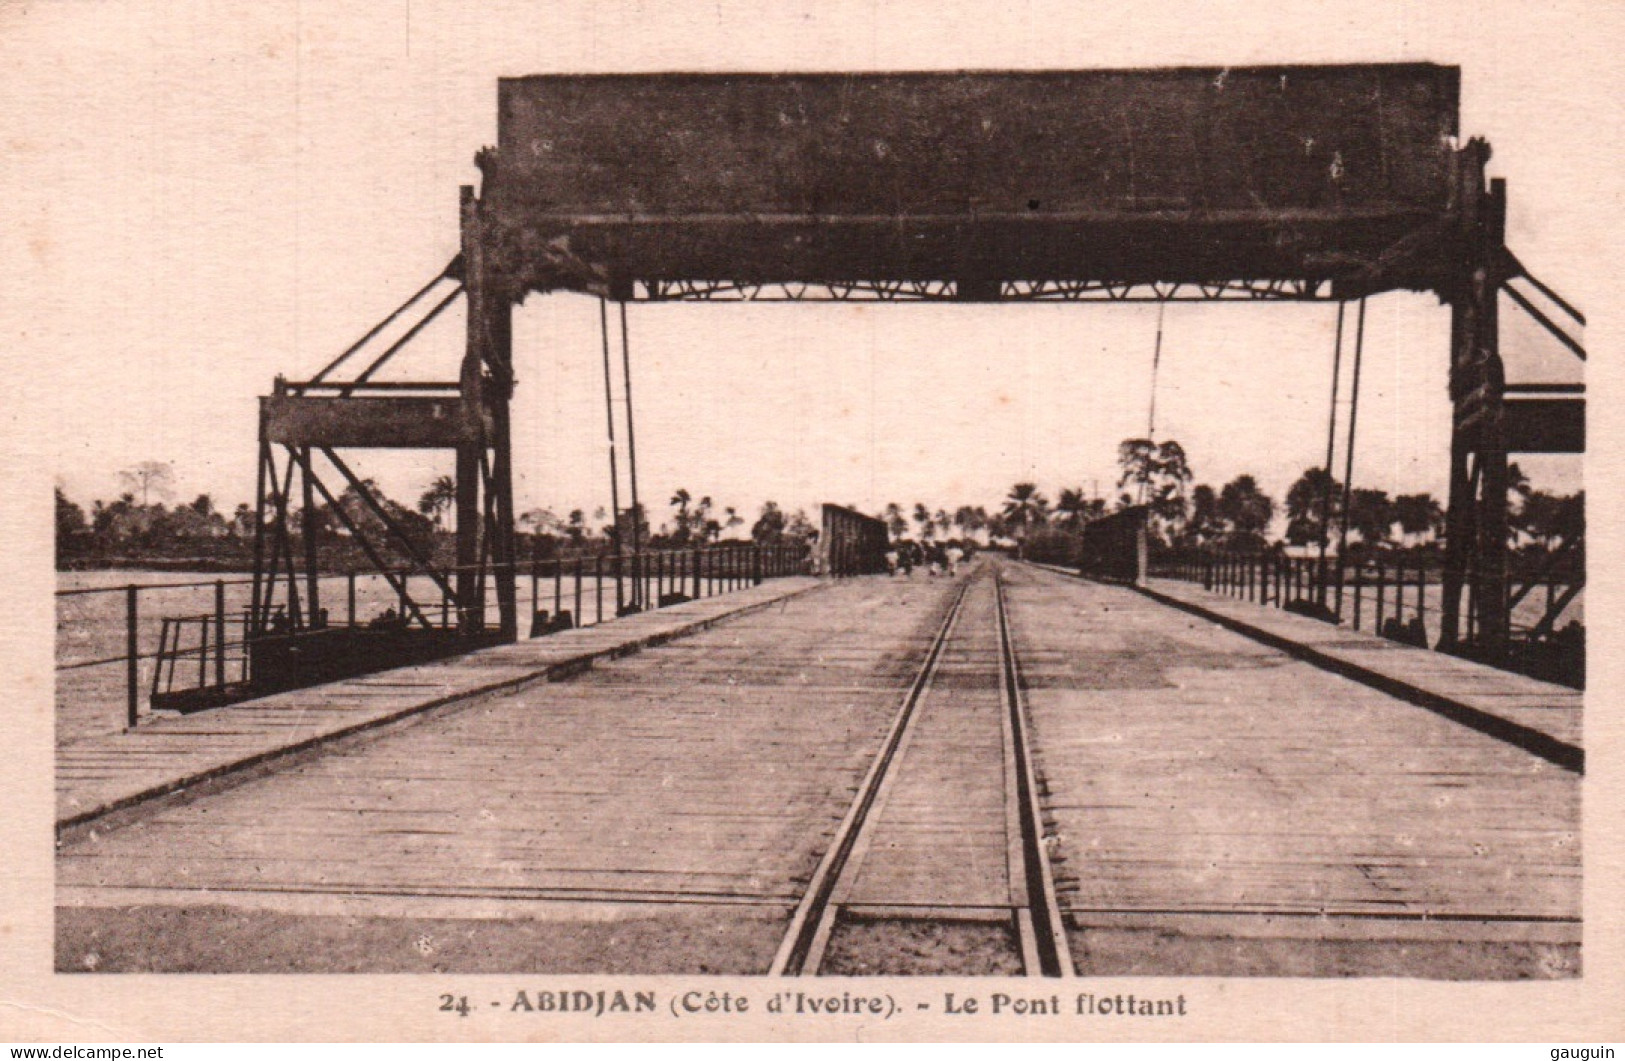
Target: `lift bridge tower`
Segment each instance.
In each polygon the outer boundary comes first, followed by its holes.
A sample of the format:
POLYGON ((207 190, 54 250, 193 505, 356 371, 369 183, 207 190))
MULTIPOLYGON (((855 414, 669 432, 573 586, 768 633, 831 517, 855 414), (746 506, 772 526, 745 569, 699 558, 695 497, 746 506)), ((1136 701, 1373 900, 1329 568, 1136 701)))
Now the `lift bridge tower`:
POLYGON ((1487 178, 1488 143, 1458 140, 1459 70, 1431 63, 1207 69, 889 74, 540 76, 500 80, 498 144, 479 153, 482 187, 462 189, 460 250, 443 272, 350 350, 308 380, 280 380, 261 406, 255 589, 248 623, 256 683, 267 688, 306 675, 381 665, 518 637, 510 417, 513 306, 531 292, 579 291, 615 301, 837 300, 894 301, 1346 301, 1398 290, 1433 292, 1452 314, 1449 360, 1453 417, 1442 645, 1494 659, 1509 639, 1508 454, 1583 450, 1583 402, 1575 388, 1507 379, 1500 352, 1498 305, 1503 292, 1581 357, 1585 351, 1553 317, 1584 321, 1505 247, 1506 183, 1487 178), (456 564, 445 571, 411 541, 343 454, 356 449, 438 449, 456 454, 456 564), (311 519, 323 500, 400 595, 397 629, 364 629, 327 622, 316 576, 315 526, 296 531, 295 506, 311 519), (457 298, 467 303, 463 362, 441 380, 381 383, 374 373, 457 298), (348 515, 332 493, 341 482, 373 518, 348 515), (380 343, 386 324, 419 317, 396 343, 380 343), (427 601, 410 592, 402 572, 433 589, 427 601))

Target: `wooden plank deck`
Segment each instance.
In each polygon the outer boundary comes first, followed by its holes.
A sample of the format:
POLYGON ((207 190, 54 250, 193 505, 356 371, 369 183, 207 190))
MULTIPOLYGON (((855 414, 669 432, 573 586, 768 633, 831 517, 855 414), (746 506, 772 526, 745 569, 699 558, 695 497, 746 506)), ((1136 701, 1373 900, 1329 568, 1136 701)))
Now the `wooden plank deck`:
POLYGON ((849 893, 836 895, 837 904, 850 907, 1007 908, 1024 904, 1011 873, 1011 844, 1019 845, 1019 824, 1011 820, 1006 770, 1006 725, 1000 690, 1001 675, 993 579, 982 576, 969 589, 953 633, 943 650, 934 682, 917 708, 915 720, 873 811, 867 841, 853 854, 856 864, 849 893))
MULTIPOLYGON (((1342 934, 1371 939, 1449 934, 1452 923, 1504 927, 1503 935, 1527 934, 1533 925, 1577 945, 1580 913, 1580 777, 1528 752, 1126 589, 1063 578, 1027 567, 1014 570, 1009 585, 1011 619, 1025 671, 1036 752, 1057 859, 1058 891, 1075 928, 1133 925, 1164 929, 1209 920, 1215 933, 1235 936, 1237 921, 1269 926, 1269 934, 1325 939, 1334 921, 1342 934)), ((1508 675, 1508 688, 1525 689, 1525 681, 1508 675)))
POLYGON ((812 578, 788 578, 602 624, 470 653, 460 657, 273 695, 238 705, 188 716, 164 717, 125 732, 89 738, 58 748, 56 765, 57 825, 59 831, 141 802, 209 781, 283 755, 473 696, 550 676, 699 630, 734 615, 798 596, 821 585, 812 578))
POLYGON ((601 904, 674 903, 752 904, 789 910, 832 833, 941 620, 949 587, 925 579, 846 581, 733 622, 602 665, 567 682, 526 686, 195 801, 154 811, 116 830, 76 838, 58 856, 59 906, 108 907, 141 904, 241 905, 257 909, 342 909, 362 896, 389 900, 395 909, 445 910, 447 899, 465 898, 486 917, 509 901, 510 916, 530 917, 538 900, 601 904))
POLYGON ((1194 583, 1168 579, 1151 579, 1147 586, 1153 593, 1245 625, 1321 656, 1515 725, 1577 749, 1582 747, 1582 714, 1583 692, 1417 647, 1207 590, 1194 583))

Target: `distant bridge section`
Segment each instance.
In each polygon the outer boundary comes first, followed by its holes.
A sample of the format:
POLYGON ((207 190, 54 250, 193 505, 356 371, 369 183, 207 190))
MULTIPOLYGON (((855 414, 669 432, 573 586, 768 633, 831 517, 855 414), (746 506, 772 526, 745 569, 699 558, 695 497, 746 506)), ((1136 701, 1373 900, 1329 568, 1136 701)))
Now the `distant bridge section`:
POLYGON ((822 516, 820 536, 815 552, 817 567, 820 572, 838 576, 847 576, 882 573, 887 570, 885 555, 890 540, 885 522, 844 506, 826 503, 822 507, 822 516))

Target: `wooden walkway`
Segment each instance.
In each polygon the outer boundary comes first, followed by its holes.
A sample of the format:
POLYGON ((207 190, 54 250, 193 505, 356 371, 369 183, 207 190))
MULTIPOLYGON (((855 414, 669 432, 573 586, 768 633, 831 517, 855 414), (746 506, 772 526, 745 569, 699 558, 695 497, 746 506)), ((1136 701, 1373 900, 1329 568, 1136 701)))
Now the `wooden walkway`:
POLYGON ((1403 687, 1446 700, 1578 750, 1582 746, 1582 692, 1438 652, 1434 652, 1203 589, 1194 583, 1165 579, 1151 579, 1148 588, 1154 595, 1213 614, 1287 643, 1309 655, 1355 668, 1403 687))
POLYGON ((718 621, 807 592, 821 584, 810 578, 790 578, 598 625, 485 650, 446 660, 279 694, 227 708, 185 716, 159 718, 128 731, 90 738, 57 748, 56 817, 58 831, 167 794, 215 780, 356 733, 471 697, 551 677, 710 626, 718 621))
MULTIPOLYGON (((1226 936, 1438 940, 1458 931, 1501 938, 1578 941, 1580 909, 1580 778, 1537 756, 1127 589, 1083 582, 1028 567, 1010 577, 1011 617, 1026 673, 1038 766, 1047 788, 1058 883, 1084 973, 1092 931, 1128 927, 1226 936)), ((1498 684, 1492 674, 1477 676, 1476 695, 1498 684)), ((1525 682, 1507 675, 1506 686, 1523 690, 1525 682)))
POLYGON ((59 861, 59 900, 65 904, 238 903, 282 909, 311 909, 301 898, 372 899, 395 911, 437 912, 466 899, 488 916, 532 916, 539 901, 790 907, 833 829, 940 621, 947 590, 932 583, 847 582, 596 668, 569 682, 526 686, 351 748, 346 747, 195 803, 162 809, 127 826, 65 846, 59 861))

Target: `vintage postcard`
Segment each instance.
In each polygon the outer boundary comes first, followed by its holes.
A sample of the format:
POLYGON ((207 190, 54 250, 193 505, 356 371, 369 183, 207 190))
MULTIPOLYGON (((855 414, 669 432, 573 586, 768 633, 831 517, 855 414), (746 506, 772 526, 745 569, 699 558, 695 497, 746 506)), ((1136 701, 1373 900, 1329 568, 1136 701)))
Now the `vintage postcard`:
POLYGON ((0 1038, 22 1041, 765 1039, 1081 1040, 1393 1039, 1594 1043, 1621 1037, 1620 864, 1613 457, 1621 12, 1607 4, 559 3, 220 4, 85 0, 0 7, 6 187, 4 656, 7 818, 0 1038))

